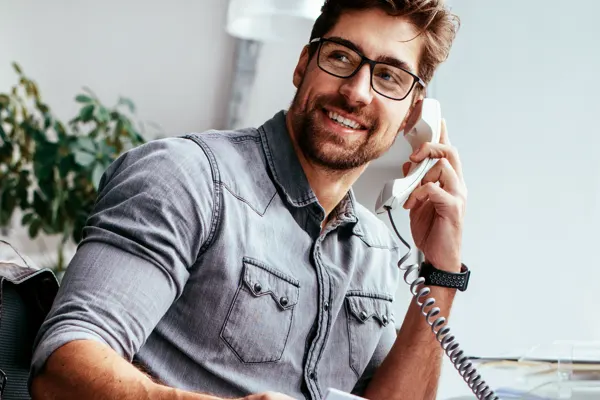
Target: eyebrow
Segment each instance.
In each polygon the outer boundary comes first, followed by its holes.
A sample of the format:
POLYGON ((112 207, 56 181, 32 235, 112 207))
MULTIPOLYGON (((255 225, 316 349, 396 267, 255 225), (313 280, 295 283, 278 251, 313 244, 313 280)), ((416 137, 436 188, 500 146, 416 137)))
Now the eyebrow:
MULTIPOLYGON (((414 74, 415 73, 412 67, 406 62, 390 56, 379 56, 374 61, 383 63, 391 65, 397 67, 401 68, 414 74)), ((364 56, 364 51, 362 47, 348 40, 341 37, 333 36, 332 37, 328 37, 325 39, 333 40, 350 48, 354 50, 364 56)))

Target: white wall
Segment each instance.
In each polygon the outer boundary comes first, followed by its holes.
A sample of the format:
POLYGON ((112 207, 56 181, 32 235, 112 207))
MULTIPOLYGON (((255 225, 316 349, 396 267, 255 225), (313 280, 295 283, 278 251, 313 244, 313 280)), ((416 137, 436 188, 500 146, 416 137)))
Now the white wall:
MULTIPOLYGON (((595 318, 600 270, 597 265, 598 225, 600 221, 600 169, 598 162, 600 95, 600 28, 596 19, 600 11, 600 2, 585 0, 576 4, 535 0, 494 3, 472 0, 454 0, 454 9, 462 18, 463 25, 450 58, 438 73, 436 89, 448 122, 450 136, 461 153, 469 194, 464 239, 464 260, 473 271, 470 289, 458 295, 451 323, 466 352, 477 355, 500 355, 558 339, 600 340, 600 322, 595 318)), ((442 387, 449 393, 459 392, 461 388, 457 374, 447 368, 442 387)))
POLYGON ((17 80, 10 65, 11 61, 18 61, 28 75, 37 81, 47 101, 59 116, 65 119, 71 118, 78 109, 72 98, 83 85, 89 86, 110 106, 120 95, 131 97, 139 108, 139 118, 160 123, 168 135, 223 126, 225 122, 226 105, 232 66, 234 40, 225 33, 226 4, 223 0, 125 1, 112 0, 96 1, 86 0, 80 1, 58 0, 52 2, 28 0, 1 0, 0 8, 0 90, 4 91, 17 80))

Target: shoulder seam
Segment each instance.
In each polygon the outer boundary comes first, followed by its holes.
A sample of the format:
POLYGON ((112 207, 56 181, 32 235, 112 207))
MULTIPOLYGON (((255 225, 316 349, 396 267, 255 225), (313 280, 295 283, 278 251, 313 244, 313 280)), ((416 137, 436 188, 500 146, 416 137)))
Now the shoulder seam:
POLYGON ((202 245, 197 256, 197 258, 207 250, 211 246, 215 239, 217 229, 220 224, 222 212, 221 207, 221 202, 222 194, 220 173, 216 159, 213 152, 205 142, 196 135, 192 134, 184 135, 183 138, 191 140, 201 148, 207 157, 210 164, 213 184, 213 203, 211 220, 209 233, 207 238, 202 245))

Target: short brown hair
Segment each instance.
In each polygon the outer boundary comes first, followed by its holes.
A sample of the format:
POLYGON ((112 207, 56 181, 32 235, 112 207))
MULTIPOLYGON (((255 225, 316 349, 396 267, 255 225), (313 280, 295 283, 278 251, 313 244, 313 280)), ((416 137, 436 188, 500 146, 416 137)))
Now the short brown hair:
MULTIPOLYGON (((321 14, 314 23, 310 39, 321 37, 334 27, 342 13, 346 11, 378 8, 384 10, 388 15, 404 17, 417 29, 419 35, 424 35, 424 47, 417 73, 426 84, 430 82, 437 67, 448 58, 451 46, 460 26, 460 19, 447 8, 443 0, 326 0, 321 9, 321 14)), ((316 50, 316 46, 311 46, 308 51, 311 58, 316 50)))

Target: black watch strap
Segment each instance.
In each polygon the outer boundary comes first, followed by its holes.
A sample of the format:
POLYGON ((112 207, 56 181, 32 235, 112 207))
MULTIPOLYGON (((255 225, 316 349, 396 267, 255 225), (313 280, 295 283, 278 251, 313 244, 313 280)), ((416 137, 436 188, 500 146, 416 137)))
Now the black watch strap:
POLYGON ((470 276, 470 270, 463 264, 461 264, 461 273, 454 273, 443 271, 438 269, 428 262, 423 262, 419 272, 419 276, 425 278, 425 285, 438 286, 458 289, 461 291, 466 291, 470 276))

